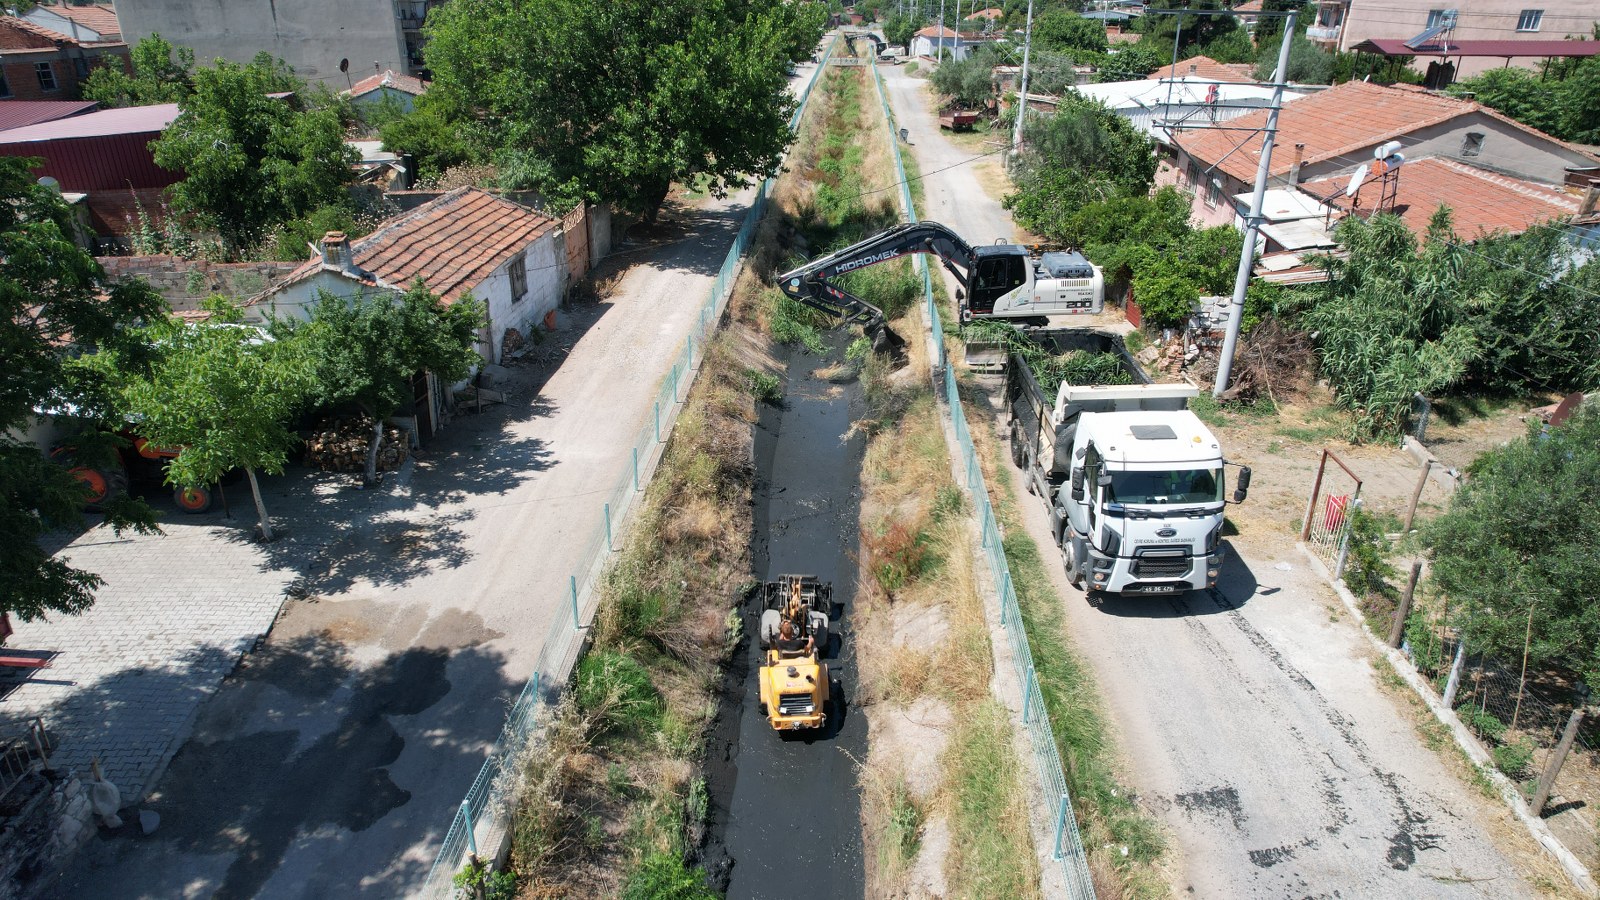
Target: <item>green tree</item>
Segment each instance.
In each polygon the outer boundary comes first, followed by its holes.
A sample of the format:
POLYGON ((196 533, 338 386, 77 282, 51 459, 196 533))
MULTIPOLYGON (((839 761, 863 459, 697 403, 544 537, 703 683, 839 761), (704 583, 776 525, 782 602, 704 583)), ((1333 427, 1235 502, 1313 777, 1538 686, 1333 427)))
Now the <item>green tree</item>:
POLYGON ((1136 272, 1133 278, 1134 295, 1146 325, 1157 329, 1180 326, 1195 312, 1202 287, 1189 277, 1184 267, 1170 257, 1159 256, 1136 272))
POLYGON ((251 487, 263 539, 269 542, 275 538, 256 473, 280 474, 298 437, 288 428, 292 415, 314 388, 311 366, 293 343, 270 340, 261 329, 237 323, 237 311, 222 302, 211 307, 218 317, 199 326, 173 322, 151 326, 150 333, 159 351, 148 373, 128 373, 124 394, 127 407, 138 423, 141 434, 158 445, 184 448, 167 469, 167 480, 174 485, 212 484, 233 468, 243 468, 251 487))
POLYGON ((1452 497, 1446 513, 1424 526, 1424 539, 1432 551, 1431 581, 1449 598, 1451 621, 1475 650, 1509 661, 1520 659, 1530 625, 1532 637, 1526 647, 1530 664, 1568 666, 1592 685, 1600 681, 1600 603, 1600 566, 1595 566, 1594 549, 1600 541, 1600 414, 1586 406, 1563 425, 1544 432, 1536 423, 1527 437, 1481 456, 1470 468, 1470 477, 1452 497))
POLYGON ((916 32, 922 28, 927 22, 926 17, 919 14, 913 14, 903 15, 898 12, 890 16, 883 28, 883 36, 889 44, 904 48, 908 47, 916 32))
MULTIPOLYGON (((1335 56, 1307 39, 1302 28, 1294 34, 1290 48, 1287 80, 1294 83, 1307 84, 1331 84, 1334 78, 1336 63, 1335 56)), ((1261 44, 1255 72, 1255 77, 1266 82, 1275 75, 1282 38, 1261 44)))
POLYGON ((1142 194, 1149 189, 1156 166, 1153 142, 1132 124, 1097 101, 1069 91, 1052 117, 1028 121, 1024 150, 1014 165, 1013 180, 1017 190, 1004 201, 1025 228, 1054 238, 1072 231, 1080 208, 1124 194, 1142 194))
POLYGON ((1479 75, 1459 81, 1448 88, 1449 93, 1458 96, 1469 93, 1478 101, 1530 126, 1553 133, 1558 129, 1558 118, 1561 111, 1558 105, 1557 92, 1560 82, 1546 82, 1527 69, 1516 67, 1504 67, 1487 70, 1479 75))
POLYGON ((1035 18, 1033 29, 1034 47, 1066 53, 1077 51, 1104 52, 1108 49, 1105 27, 1100 21, 1086 18, 1064 7, 1056 7, 1035 18))
POLYGON ((1097 84, 1141 79, 1170 62, 1170 43, 1163 50, 1158 41, 1145 37, 1134 43, 1119 45, 1109 53, 1094 77, 1097 84))
POLYGON ((1562 82, 1558 97, 1558 109, 1555 132, 1557 136, 1570 141, 1586 144, 1600 143, 1600 58, 1592 56, 1578 64, 1574 72, 1562 82))
POLYGON ((945 62, 935 69, 930 79, 935 91, 948 99, 950 105, 957 108, 972 109, 982 108, 986 102, 993 97, 994 91, 992 64, 986 56, 975 55, 967 59, 945 62))
POLYGON ((1255 62, 1258 56, 1256 46, 1245 29, 1240 25, 1232 29, 1220 32, 1199 48, 1199 53, 1221 63, 1244 63, 1255 62))
POLYGON ((790 136, 786 122, 795 105, 787 90, 787 64, 810 55, 827 13, 820 4, 760 3, 749 0, 570 0, 457 0, 430 14, 426 55, 435 80, 431 89, 454 120, 479 124, 468 132, 482 157, 506 148, 527 151, 548 162, 553 182, 575 181, 588 193, 653 218, 674 182, 702 174, 713 194, 722 195, 751 177, 776 173, 790 136))
POLYGON ((184 179, 170 189, 174 207, 203 226, 217 230, 236 256, 257 245, 273 227, 343 198, 343 188, 358 154, 344 143, 343 110, 326 91, 307 93, 282 62, 261 55, 246 66, 219 59, 215 66, 194 70, 194 92, 179 101, 181 115, 151 146, 157 165, 186 174, 184 179), (310 98, 304 108, 293 98, 273 98, 270 93, 298 90, 310 98))
POLYGON ((119 65, 100 65, 93 69, 81 86, 83 99, 95 101, 107 108, 160 104, 180 102, 192 92, 192 72, 195 61, 193 50, 183 47, 175 48, 157 33, 142 39, 129 51, 134 73, 130 76, 119 65))
MULTIPOLYGON (((112 390, 96 368, 69 364, 70 354, 121 351, 133 362, 143 358, 134 324, 166 314, 166 303, 143 282, 111 284, 99 264, 73 242, 74 217, 57 194, 36 184, 30 168, 39 160, 0 157, 0 347, 4 348, 4 365, 0 367, 0 535, 0 609, 29 622, 53 612, 73 614, 89 608, 103 579, 44 552, 37 540, 50 531, 80 524, 85 487, 63 467, 46 459, 42 450, 18 440, 40 410, 73 407, 86 414, 105 409, 112 390)), ((118 530, 154 531, 154 514, 144 503, 123 497, 106 504, 106 522, 118 530)), ((109 463, 114 448, 86 433, 72 442, 82 465, 109 463)))
POLYGON ((416 99, 411 112, 407 113, 395 109, 391 116, 380 111, 373 119, 386 150, 412 156, 417 166, 417 176, 422 179, 435 179, 448 169, 466 163, 470 157, 470 147, 460 125, 450 120, 448 111, 429 93, 416 99))
POLYGON ((429 371, 447 385, 464 379, 481 359, 474 348, 478 332, 485 322, 482 304, 468 296, 447 306, 419 280, 399 298, 382 292, 342 298, 322 293, 312 319, 305 323, 289 320, 274 322, 273 333, 281 339, 297 343, 315 371, 313 401, 326 408, 353 403, 375 421, 366 461, 365 482, 377 481, 376 465, 385 420, 412 402, 411 380, 418 372, 429 371))
MULTIPOLYGON (((1176 38, 1180 60, 1196 54, 1198 47, 1208 44, 1220 36, 1241 27, 1233 16, 1161 14, 1141 16, 1136 25, 1144 30, 1145 37, 1139 43, 1153 43, 1164 48, 1168 58, 1161 59, 1163 64, 1168 63, 1176 38)), ((1184 8, 1198 10, 1220 10, 1227 7, 1223 0, 1191 0, 1184 8)))

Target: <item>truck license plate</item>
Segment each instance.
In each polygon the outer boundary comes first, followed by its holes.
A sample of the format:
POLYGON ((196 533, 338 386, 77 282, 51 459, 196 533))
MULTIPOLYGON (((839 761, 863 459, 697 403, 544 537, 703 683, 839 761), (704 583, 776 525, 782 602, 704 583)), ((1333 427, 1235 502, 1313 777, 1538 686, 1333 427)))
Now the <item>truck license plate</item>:
POLYGON ((1178 591, 1178 587, 1174 585, 1149 585, 1141 588, 1141 592, 1152 593, 1172 593, 1178 591))

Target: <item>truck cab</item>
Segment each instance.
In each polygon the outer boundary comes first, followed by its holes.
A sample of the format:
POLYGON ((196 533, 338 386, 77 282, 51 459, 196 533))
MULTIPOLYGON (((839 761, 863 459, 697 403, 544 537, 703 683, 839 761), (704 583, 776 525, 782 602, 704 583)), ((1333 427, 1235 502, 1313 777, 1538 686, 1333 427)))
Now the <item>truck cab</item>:
POLYGON ((1218 441, 1192 411, 1174 410, 1086 413, 1072 433, 1069 478, 1056 489, 1055 506, 1064 527, 1060 535, 1064 562, 1072 582, 1092 590, 1125 594, 1169 594, 1214 587, 1222 560, 1221 536, 1225 503, 1224 461, 1218 441))

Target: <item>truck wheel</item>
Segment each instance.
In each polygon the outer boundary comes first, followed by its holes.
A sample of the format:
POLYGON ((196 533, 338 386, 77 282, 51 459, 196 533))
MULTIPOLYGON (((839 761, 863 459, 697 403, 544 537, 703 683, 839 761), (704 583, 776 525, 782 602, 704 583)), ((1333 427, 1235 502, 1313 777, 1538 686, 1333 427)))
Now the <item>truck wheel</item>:
POLYGON ((1082 590, 1084 586, 1084 577, 1078 562, 1075 547, 1070 537, 1063 540, 1061 548, 1065 572, 1070 584, 1075 588, 1082 590))

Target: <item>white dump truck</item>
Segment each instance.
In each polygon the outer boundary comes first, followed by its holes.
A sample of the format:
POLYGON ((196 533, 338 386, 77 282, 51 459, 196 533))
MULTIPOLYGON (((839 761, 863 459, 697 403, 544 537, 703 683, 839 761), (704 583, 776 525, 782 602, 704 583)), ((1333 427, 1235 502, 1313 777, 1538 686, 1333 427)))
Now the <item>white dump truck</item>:
MULTIPOLYGON (((1150 384, 1115 336, 1088 328, 1030 332, 1029 338, 1060 354, 1074 350, 1118 354, 1134 383, 1118 385, 1060 384, 1045 392, 1024 354, 1010 352, 1005 369, 1012 459, 1025 472, 1029 491, 1045 499, 1067 574, 1074 586, 1110 594, 1171 594, 1214 587, 1221 567, 1227 462, 1217 439, 1187 405, 1198 391, 1188 384, 1150 384)), ((1248 490, 1251 470, 1241 467, 1231 502, 1243 502, 1248 490)))

